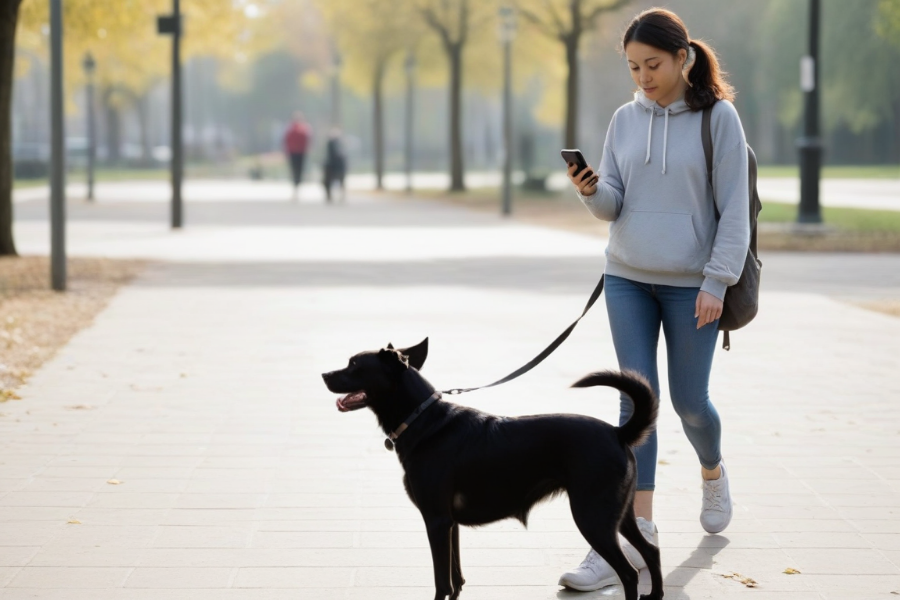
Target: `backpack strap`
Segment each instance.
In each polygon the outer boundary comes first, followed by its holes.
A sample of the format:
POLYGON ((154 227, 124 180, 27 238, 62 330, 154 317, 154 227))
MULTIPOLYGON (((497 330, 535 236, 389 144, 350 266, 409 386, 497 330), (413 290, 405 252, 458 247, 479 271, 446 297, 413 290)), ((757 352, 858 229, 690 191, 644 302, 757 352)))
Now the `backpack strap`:
MULTIPOLYGON (((711 133, 711 115, 714 104, 703 109, 701 132, 702 141, 706 163, 707 173, 707 178, 711 188, 714 190, 712 177, 713 169, 713 145, 711 133)), ((720 218, 720 214, 714 198, 714 208, 717 222, 720 218)))

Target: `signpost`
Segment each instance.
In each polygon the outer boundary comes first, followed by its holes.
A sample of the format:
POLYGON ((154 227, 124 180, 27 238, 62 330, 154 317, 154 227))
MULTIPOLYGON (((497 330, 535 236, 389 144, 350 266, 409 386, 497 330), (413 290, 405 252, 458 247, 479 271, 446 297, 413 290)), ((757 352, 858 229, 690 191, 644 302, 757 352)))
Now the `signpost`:
POLYGON ((181 37, 183 33, 183 26, 180 10, 179 0, 173 0, 173 14, 158 17, 158 34, 171 35, 173 40, 172 59, 172 118, 171 141, 171 178, 172 190, 171 213, 171 225, 173 229, 180 229, 183 223, 182 190, 183 167, 182 120, 182 85, 180 51, 181 37))
POLYGON ((51 179, 50 184, 51 240, 51 288, 56 291, 66 291, 65 214, 65 144, 63 86, 63 59, 62 0, 50 0, 51 70, 51 179))
POLYGON ((801 190, 798 223, 822 223, 819 200, 819 192, 822 150, 822 143, 819 134, 819 86, 818 76, 820 71, 818 57, 820 14, 820 0, 810 0, 809 9, 809 54, 801 58, 801 88, 804 93, 804 133, 797 143, 800 155, 800 178, 801 190))

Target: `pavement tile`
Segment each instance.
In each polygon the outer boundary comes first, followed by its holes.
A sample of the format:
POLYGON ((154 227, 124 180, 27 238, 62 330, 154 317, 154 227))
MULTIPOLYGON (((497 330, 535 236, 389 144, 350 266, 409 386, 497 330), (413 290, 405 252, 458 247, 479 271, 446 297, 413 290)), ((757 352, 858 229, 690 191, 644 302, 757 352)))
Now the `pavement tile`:
POLYGON ((72 589, 121 587, 131 571, 131 568, 120 568, 108 567, 104 568, 90 567, 23 567, 7 586, 9 588, 57 588, 72 589))
POLYGON ((177 567, 165 568, 158 568, 138 567, 133 570, 125 583, 125 588, 175 589, 210 588, 227 588, 238 570, 229 568, 181 568, 177 567))

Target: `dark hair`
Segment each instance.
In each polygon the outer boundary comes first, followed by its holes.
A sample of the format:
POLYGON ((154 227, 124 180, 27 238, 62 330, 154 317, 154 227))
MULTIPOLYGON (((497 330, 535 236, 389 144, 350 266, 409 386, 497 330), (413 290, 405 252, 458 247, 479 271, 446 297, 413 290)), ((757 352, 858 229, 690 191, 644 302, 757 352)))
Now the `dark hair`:
POLYGON ((665 9, 653 8, 640 13, 630 23, 623 37, 623 48, 633 41, 655 47, 674 55, 680 50, 684 50, 689 54, 692 47, 695 52, 695 60, 687 78, 691 86, 685 91, 685 102, 694 111, 701 110, 721 99, 734 100, 734 89, 725 79, 726 73, 721 70, 714 50, 707 44, 698 40, 691 40, 686 27, 682 20, 674 13, 665 9))

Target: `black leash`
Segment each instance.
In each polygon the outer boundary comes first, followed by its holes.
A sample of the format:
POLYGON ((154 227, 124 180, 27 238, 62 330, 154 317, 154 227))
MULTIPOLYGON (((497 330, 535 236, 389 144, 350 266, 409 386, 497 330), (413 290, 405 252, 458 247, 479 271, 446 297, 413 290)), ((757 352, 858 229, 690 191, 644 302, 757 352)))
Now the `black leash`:
POLYGON ((581 315, 561 334, 545 349, 536 357, 520 368, 499 380, 487 385, 469 388, 456 388, 444 391, 441 393, 452 395, 456 395, 472 391, 496 386, 512 380, 531 370, 545 359, 561 345, 569 336, 576 326, 592 307, 603 291, 605 274, 600 279, 589 299, 581 315))

